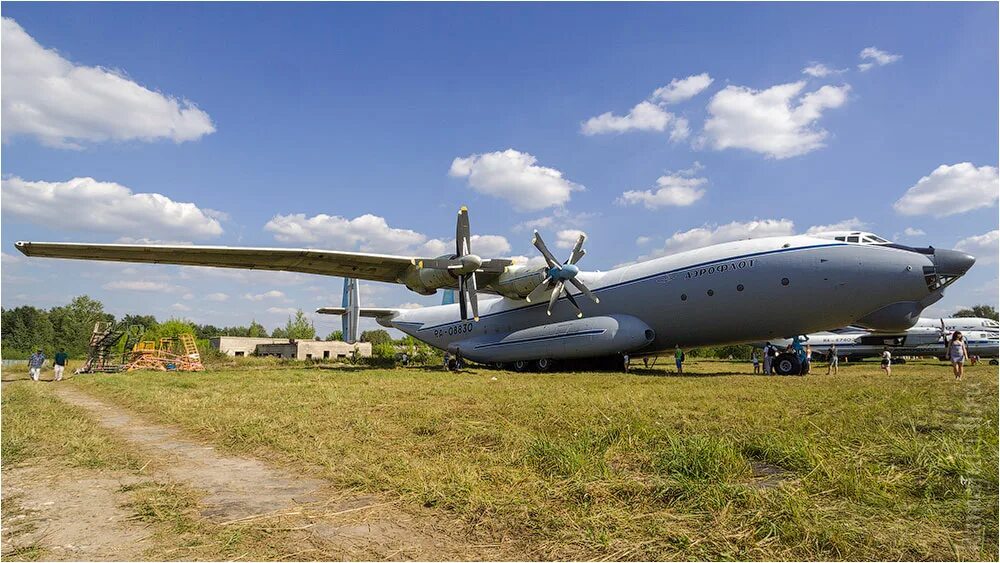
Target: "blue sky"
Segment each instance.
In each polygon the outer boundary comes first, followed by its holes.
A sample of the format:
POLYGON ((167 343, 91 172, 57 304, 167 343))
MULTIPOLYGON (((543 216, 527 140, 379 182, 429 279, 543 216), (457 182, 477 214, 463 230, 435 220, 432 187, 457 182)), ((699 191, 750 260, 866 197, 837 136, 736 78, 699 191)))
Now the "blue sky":
MULTIPOLYGON (((140 312, 224 325, 245 324, 253 317, 272 329, 293 308, 309 309, 339 301, 340 279, 263 273, 245 274, 175 268, 26 260, 12 249, 14 240, 107 241, 142 239, 219 244, 425 252, 448 244, 458 206, 467 204, 483 249, 531 257, 530 237, 533 224, 554 244, 562 230, 588 233, 586 268, 596 269, 726 239, 804 231, 818 225, 853 224, 908 244, 966 248, 980 261, 929 314, 947 314, 962 304, 997 303, 998 14, 996 4, 488 4, 14 4, 4 4, 2 306, 59 304, 82 292, 101 299, 114 313, 140 312), (46 61, 17 71, 12 59, 46 61)), ((391 286, 365 283, 365 304, 387 306, 438 302, 391 286)), ((324 333, 340 323, 324 317, 317 326, 324 333)))

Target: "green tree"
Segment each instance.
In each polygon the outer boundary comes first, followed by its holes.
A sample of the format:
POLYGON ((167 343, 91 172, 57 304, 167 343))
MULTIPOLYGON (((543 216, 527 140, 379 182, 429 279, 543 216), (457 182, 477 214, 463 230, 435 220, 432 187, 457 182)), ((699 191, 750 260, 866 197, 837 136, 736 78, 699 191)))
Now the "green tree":
POLYGON ((311 340, 315 338, 316 332, 313 324, 306 316, 302 310, 297 310, 294 319, 290 316, 284 329, 284 338, 303 340, 311 340))
POLYGON ((54 331, 53 344, 57 347, 62 347, 72 357, 84 357, 88 354, 89 342, 96 322, 109 322, 114 321, 114 316, 104 312, 102 303, 84 295, 76 297, 66 306, 54 307, 48 312, 54 331))
POLYGON ((124 325, 139 325, 148 330, 157 326, 158 322, 154 315, 142 315, 128 314, 123 317, 120 322, 124 325))
POLYGON ((396 353, 395 347, 391 341, 373 343, 372 348, 372 355, 377 358, 394 358, 396 353))
POLYGON ((181 319, 172 318, 162 323, 160 323, 154 328, 146 331, 143 336, 143 340, 158 340, 162 338, 173 338, 183 334, 197 335, 197 327, 192 322, 181 319))
POLYGON ((2 327, 2 340, 3 356, 8 357, 29 355, 40 348, 44 350, 51 355, 53 346, 55 331, 47 311, 29 306, 22 306, 12 309, 3 310, 0 320, 2 327))
POLYGON ((246 336, 251 337, 267 337, 267 332, 265 327, 259 323, 254 320, 252 320, 247 330, 246 336))
POLYGON ((984 305, 976 305, 969 309, 964 309, 960 310, 953 315, 956 317, 967 317, 988 318, 994 320, 1000 320, 997 310, 991 306, 983 304, 984 305))
POLYGON ((271 334, 271 338, 288 338, 286 331, 283 327, 276 327, 271 334))
POLYGON ((344 340, 343 336, 343 332, 340 330, 335 330, 330 333, 326 338, 327 341, 342 341, 344 340))
POLYGON ((391 337, 387 331, 382 329, 375 330, 362 332, 359 338, 360 342, 369 342, 373 344, 373 350, 375 345, 385 343, 391 343, 392 341, 391 337))

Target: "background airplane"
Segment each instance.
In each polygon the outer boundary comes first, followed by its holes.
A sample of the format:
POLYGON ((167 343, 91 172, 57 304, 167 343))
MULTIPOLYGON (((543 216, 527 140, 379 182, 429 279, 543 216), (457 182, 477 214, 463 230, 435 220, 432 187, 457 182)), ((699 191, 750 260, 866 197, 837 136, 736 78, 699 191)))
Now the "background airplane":
POLYGON ((577 264, 583 258, 585 237, 581 235, 565 261, 556 260, 536 231, 532 242, 545 259, 545 266, 530 267, 499 258, 482 258, 472 253, 468 213, 464 206, 458 214, 455 254, 428 258, 304 249, 236 248, 203 246, 16 242, 16 248, 27 256, 281 270, 399 283, 420 294, 432 294, 443 288, 457 288, 458 303, 412 310, 359 307, 355 288, 345 293, 345 307, 319 309, 322 313, 351 314, 347 328, 356 331, 358 317, 367 316, 429 344, 483 363, 512 363, 516 369, 548 369, 555 360, 628 354, 652 355, 677 346, 692 347, 775 339, 849 325, 884 331, 903 331, 914 325, 923 309, 941 299, 944 289, 968 271, 976 259, 960 251, 902 246, 866 233, 856 241, 837 239, 838 234, 773 237, 724 243, 616 268, 607 272, 580 270, 577 264), (494 294, 480 302, 479 292, 494 294), (582 309, 580 295, 588 298, 582 309))

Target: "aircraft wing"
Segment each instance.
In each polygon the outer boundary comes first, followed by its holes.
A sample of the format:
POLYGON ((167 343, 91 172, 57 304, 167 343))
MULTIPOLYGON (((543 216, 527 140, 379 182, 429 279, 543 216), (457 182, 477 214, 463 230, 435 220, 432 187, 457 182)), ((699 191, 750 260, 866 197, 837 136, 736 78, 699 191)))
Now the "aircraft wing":
POLYGON ((15 248, 27 256, 72 259, 183 265, 297 272, 333 276, 357 278, 374 281, 398 283, 403 274, 416 258, 375 254, 305 249, 229 247, 219 246, 108 244, 37 242, 18 241, 15 248))

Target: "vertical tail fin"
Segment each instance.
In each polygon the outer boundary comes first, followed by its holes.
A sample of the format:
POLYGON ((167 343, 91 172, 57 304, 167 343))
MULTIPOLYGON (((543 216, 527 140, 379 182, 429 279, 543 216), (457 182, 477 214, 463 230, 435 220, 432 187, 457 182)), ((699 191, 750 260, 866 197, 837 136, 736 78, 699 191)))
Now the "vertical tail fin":
POLYGON ((358 280, 353 278, 344 278, 344 284, 342 305, 347 311, 342 318, 343 337, 345 342, 350 343, 355 343, 358 339, 358 330, 360 314, 360 304, 358 280))
POLYGON ((456 295, 456 291, 452 289, 443 289, 442 292, 442 300, 441 304, 446 305, 453 304, 457 302, 456 295))

